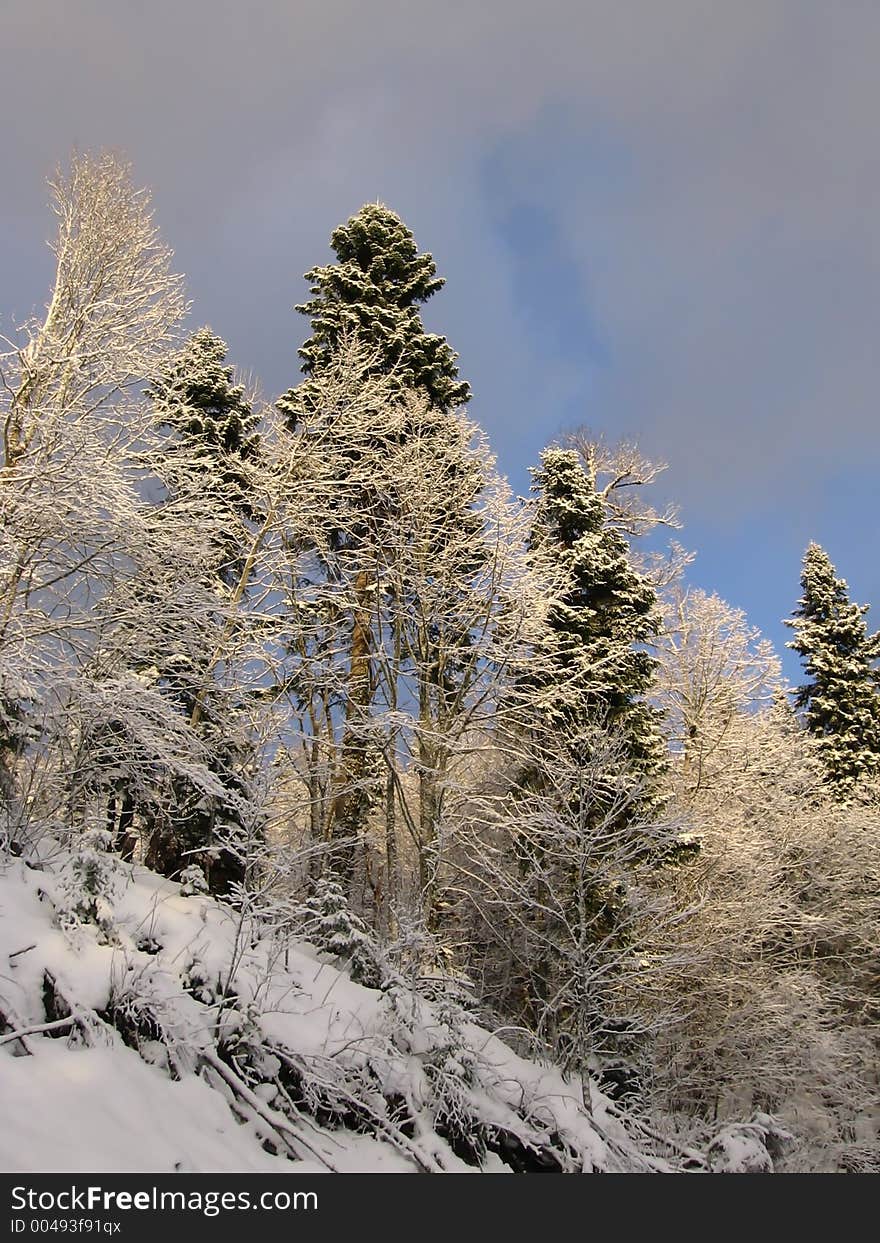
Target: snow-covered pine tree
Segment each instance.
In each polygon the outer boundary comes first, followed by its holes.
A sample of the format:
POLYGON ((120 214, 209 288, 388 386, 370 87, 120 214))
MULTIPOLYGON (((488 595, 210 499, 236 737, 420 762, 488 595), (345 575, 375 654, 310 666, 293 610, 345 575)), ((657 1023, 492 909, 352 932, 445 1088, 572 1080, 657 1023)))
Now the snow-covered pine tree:
POLYGON ((660 618, 653 584, 635 568, 624 534, 610 522, 606 502, 575 449, 547 448, 535 472, 529 556, 534 572, 550 584, 546 616, 532 664, 512 692, 518 701, 519 740, 513 737, 511 785, 507 795, 511 850, 520 857, 493 856, 491 837, 480 836, 474 855, 475 870, 494 873, 475 903, 484 912, 493 906, 492 890, 510 893, 512 923, 518 926, 519 943, 509 942, 516 965, 507 972, 505 988, 514 984, 520 995, 520 1016, 544 1038, 577 1035, 575 1061, 585 1065, 586 1049, 610 1052, 614 992, 633 957, 642 911, 635 880, 639 871, 671 856, 678 844, 675 832, 659 820, 664 800, 660 780, 666 761, 657 712, 646 700, 657 664, 644 646, 659 632, 660 618), (487 863, 475 864, 482 850, 487 863))
POLYGON ((313 334, 300 351, 306 379, 278 400, 277 407, 293 429, 325 440, 327 453, 342 467, 326 512, 325 529, 310 534, 314 546, 320 549, 328 580, 349 579, 350 601, 339 615, 349 662, 344 697, 345 726, 329 836, 338 842, 336 866, 342 876, 351 875, 355 849, 377 795, 375 732, 370 721, 378 680, 375 660, 377 603, 389 556, 384 532, 394 527, 403 480, 390 479, 379 488, 378 460, 398 459, 400 446, 415 446, 425 462, 436 456, 448 463, 447 520, 429 533, 434 552, 441 557, 451 534, 455 543, 463 529, 476 533, 480 524, 469 510, 482 485, 473 455, 450 461, 449 444, 460 441, 456 410, 470 398, 469 386, 458 378, 456 356, 444 337, 426 332, 417 307, 443 287, 431 254, 418 252, 412 233, 396 214, 380 204, 366 205, 331 235, 338 262, 310 270, 313 299, 296 309, 311 318, 313 334), (356 356, 364 396, 376 380, 386 408, 394 403, 405 418, 380 413, 372 437, 363 439, 364 399, 348 391, 327 406, 334 377, 353 374, 345 359, 356 356), (454 506, 452 496, 468 495, 465 505, 454 506), (464 489, 457 473, 464 472, 464 489))
POLYGON ((208 493, 217 509, 221 530, 218 540, 223 555, 218 564, 218 574, 228 586, 237 581, 241 549, 240 533, 233 530, 242 516, 252 513, 253 502, 249 492, 246 464, 255 460, 260 453, 259 416, 246 395, 244 385, 235 382, 234 368, 226 363, 228 347, 208 326, 195 331, 179 352, 173 356, 147 390, 158 422, 173 433, 173 440, 163 447, 168 467, 178 454, 188 475, 197 477, 199 486, 208 493), (226 533, 222 528, 228 525, 234 528, 226 533))
POLYGON ((786 644, 801 656, 809 680, 798 689, 796 700, 808 730, 814 737, 830 783, 847 794, 863 780, 880 774, 880 696, 878 692, 876 664, 880 656, 880 635, 869 635, 865 619, 869 606, 850 602, 846 580, 837 578, 835 569, 825 550, 812 542, 805 553, 801 578, 802 595, 795 613, 785 624, 793 629, 796 637, 786 644))
POLYGON ((542 453, 541 464, 533 473, 533 490, 537 495, 530 543, 532 556, 562 569, 567 585, 555 597, 548 613, 546 649, 532 689, 537 718, 543 726, 575 740, 597 730, 609 730, 624 741, 629 774, 635 774, 644 786, 640 798, 627 806, 644 818, 659 801, 657 783, 666 761, 656 710, 644 699, 653 684, 657 662, 644 647, 659 631, 661 622, 654 587, 633 565, 624 536, 607 523, 605 503, 574 450, 551 448, 542 453))
MULTIPOLYGON (((331 363, 345 340, 358 339, 364 347, 374 352, 373 373, 393 377, 401 389, 420 389, 436 407, 445 411, 466 403, 470 395, 469 385, 457 377, 456 356, 444 337, 425 331, 418 308, 444 285, 430 252, 419 253, 412 232, 394 212, 380 203, 367 204, 332 233, 330 241, 338 262, 312 268, 305 277, 312 282, 312 300, 295 308, 312 320, 313 336, 299 349, 304 373, 310 377, 331 363)), ((307 381, 288 391, 277 404, 295 426, 314 404, 319 392, 307 381)))
MULTIPOLYGON (((259 418, 227 359, 227 344, 205 326, 194 333, 179 352, 172 356, 147 390, 158 427, 167 434, 151 464, 166 486, 170 507, 198 495, 200 509, 211 523, 210 540, 216 553, 206 571, 213 581, 206 584, 234 609, 238 604, 254 539, 253 520, 259 508, 248 469, 260 458, 259 418)), ((215 798, 205 797, 183 778, 177 778, 171 796, 173 805, 151 832, 146 858, 152 867, 177 876, 192 851, 207 851, 202 858, 213 891, 222 892, 241 879, 241 866, 222 840, 242 828, 236 809, 215 798)), ((160 666, 160 686, 172 697, 208 746, 214 771, 227 788, 243 796, 248 758, 245 741, 232 727, 234 703, 214 682, 215 649, 184 657, 173 651, 160 666)))
MULTIPOLYGON (((520 763, 507 764, 512 774, 507 782, 489 781, 471 793, 456 836, 462 864, 457 887, 462 903, 464 969, 481 981, 482 1001, 496 1012, 531 1029, 565 1067, 583 1074, 589 1067, 621 1070, 620 1057, 637 1056, 638 1035, 646 1032, 647 1013, 638 997, 640 989, 650 991, 645 948, 662 942, 662 931, 676 915, 656 889, 657 861, 675 847, 675 829, 661 819, 639 820, 640 782, 628 777, 625 740, 597 727, 571 739, 560 730, 521 740, 520 763)), ((509 739, 509 758, 518 740, 509 739)))
POLYGON ((378 987, 382 981, 383 971, 378 947, 363 922, 350 907, 342 885, 336 877, 329 873, 317 880, 313 893, 302 906, 303 933, 318 949, 344 960, 353 979, 369 987, 378 987))
POLYGON ((28 702, 24 686, 10 669, 4 669, 0 664, 0 811, 4 807, 14 787, 16 763, 27 741, 29 730, 27 719, 28 702))

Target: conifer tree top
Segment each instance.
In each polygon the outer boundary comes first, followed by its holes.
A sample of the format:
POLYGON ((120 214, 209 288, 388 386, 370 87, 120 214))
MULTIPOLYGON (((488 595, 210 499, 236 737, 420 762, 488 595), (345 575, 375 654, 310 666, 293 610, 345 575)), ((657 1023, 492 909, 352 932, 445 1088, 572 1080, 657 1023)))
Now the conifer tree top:
POLYGON ((850 787, 864 777, 880 773, 880 695, 875 664, 880 656, 880 635, 869 634, 865 617, 869 606, 850 602, 846 580, 837 577, 829 556, 818 544, 811 543, 805 553, 801 578, 802 595, 793 617, 784 623, 795 631, 795 638, 786 645, 800 654, 809 680, 797 690, 796 705, 804 711, 804 721, 809 732, 814 735, 830 781, 840 787, 850 787))
POLYGON ((816 642, 829 645, 842 657, 855 658, 866 666, 880 654, 877 636, 869 637, 865 617, 869 606, 850 602, 847 580, 836 577, 836 571, 828 555, 821 546, 813 542, 808 547, 804 557, 801 579, 802 595, 793 618, 784 623, 794 629, 797 637, 786 645, 810 662, 815 655, 816 642))
MULTIPOLYGON (((625 538, 607 524, 606 506, 575 450, 554 448, 542 452, 540 466, 532 472, 537 496, 530 543, 532 552, 563 569, 567 583, 554 597, 548 619, 551 634, 548 675, 539 676, 537 692, 549 718, 572 735, 600 724, 624 730, 630 762, 651 782, 664 765, 656 712, 643 700, 652 685, 657 662, 643 647, 659 630, 660 618, 653 586, 633 565, 625 538)), ((645 811, 654 797, 647 787, 640 802, 645 811)))
POLYGON ((208 327, 203 327, 194 332, 147 391, 159 416, 170 427, 208 452, 230 454, 245 458, 254 455, 259 438, 256 433, 258 418, 252 411, 243 386, 235 382, 233 367, 226 364, 227 344, 208 327))
POLYGON ((606 523, 606 506, 574 450, 554 448, 543 451, 540 467, 533 471, 534 486, 539 498, 531 539, 532 548, 550 551, 555 559, 566 567, 572 579, 567 599, 554 602, 558 623, 566 614, 565 629, 592 638, 613 634, 624 637, 627 643, 643 643, 658 632, 660 621, 655 592, 646 578, 636 573, 630 562, 625 538, 606 523))
MULTIPOLYGON (((401 387, 421 390, 438 409, 448 410, 466 403, 471 395, 468 384, 458 378, 457 356, 443 336, 426 332, 418 308, 444 286, 431 253, 418 251, 413 234, 396 213, 380 203, 367 204, 331 234, 331 246, 337 256, 334 263, 314 267, 307 272, 312 298, 295 309, 312 320, 313 334, 299 350, 303 372, 310 377, 331 363, 345 339, 355 338, 376 354, 374 372, 392 377, 401 387)), ((277 405, 295 424, 308 408, 312 394, 308 380, 285 394, 277 405)))
MULTIPOLYGON (((345 223, 334 230, 329 241, 339 263, 311 269, 305 276, 319 286, 311 292, 318 294, 332 289, 343 300, 349 300, 352 293, 368 301, 393 303, 402 308, 426 301, 445 284, 445 279, 437 275, 435 261, 429 252, 419 253, 412 233, 396 213, 379 203, 365 205, 345 223)), ((311 303, 296 308, 306 314, 311 314, 311 303)))

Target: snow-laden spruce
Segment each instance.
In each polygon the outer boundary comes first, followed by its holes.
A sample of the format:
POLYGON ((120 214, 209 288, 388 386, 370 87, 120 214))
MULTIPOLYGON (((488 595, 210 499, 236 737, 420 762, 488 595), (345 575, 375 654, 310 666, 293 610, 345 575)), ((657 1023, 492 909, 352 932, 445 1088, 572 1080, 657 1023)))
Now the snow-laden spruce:
MULTIPOLYGON (((332 366, 345 342, 358 339, 371 354, 373 374, 391 377, 398 389, 421 392, 436 409, 449 410, 467 403, 471 394, 468 384, 458 378, 457 356, 443 336, 426 332, 418 308, 445 285, 431 254, 418 251, 412 232, 396 214, 381 203, 367 204, 331 235, 330 242, 338 261, 313 268, 305 275, 312 283, 312 300, 295 308, 312 320, 312 336, 298 351, 307 377, 332 366)), ((285 394, 277 404, 295 425, 307 410, 314 408, 315 393, 308 380, 285 394)))
POLYGON ((796 637, 787 644, 801 655, 809 681, 799 688, 795 703, 803 710, 806 727, 814 737, 829 780, 845 792, 852 791, 864 778, 876 778, 880 772, 880 696, 877 663, 880 658, 880 635, 869 635, 865 619, 868 606, 850 602, 846 580, 837 578, 829 556, 818 544, 811 543, 804 557, 801 583, 803 594, 793 618, 785 623, 793 629, 796 637))
POLYGON ((628 801, 649 806, 656 800, 657 779, 665 762, 656 711, 644 698, 652 685, 656 663, 645 646, 661 629, 655 590, 647 577, 635 569, 624 536, 610 524, 605 500, 574 449, 549 448, 542 454, 540 467, 534 471, 533 489, 537 494, 530 544, 533 557, 558 565, 566 578, 563 590, 550 602, 547 630, 549 676, 537 679, 536 694, 543 717, 575 739, 602 728, 614 730, 625 742, 627 762, 642 779, 641 798, 628 801))

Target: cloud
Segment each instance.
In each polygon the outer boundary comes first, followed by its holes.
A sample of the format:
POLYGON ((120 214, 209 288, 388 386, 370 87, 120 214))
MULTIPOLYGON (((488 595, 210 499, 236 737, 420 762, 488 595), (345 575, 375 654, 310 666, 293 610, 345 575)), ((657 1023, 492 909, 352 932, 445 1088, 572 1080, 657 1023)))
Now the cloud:
POLYGON ((47 230, 41 179, 72 145, 123 147, 155 190, 160 219, 189 276, 197 314, 228 336, 237 360, 260 371, 270 391, 292 382, 303 328, 289 309, 304 293, 299 274, 324 254, 330 229, 366 199, 380 198, 400 211, 450 280, 428 318, 449 335, 478 394, 473 413, 486 424, 508 467, 526 463, 583 401, 585 421, 635 435, 674 464, 668 482, 690 510, 730 523, 761 504, 800 503, 810 481, 880 447, 874 326, 880 319, 880 171, 874 131, 880 92, 875 70, 880 8, 864 2, 835 7, 808 0, 759 0, 723 6, 690 0, 443 3, 396 0, 251 3, 94 0, 5 0, 2 134, 4 249, 22 251, 6 275, 19 311, 37 299, 25 262, 47 230), (540 240, 505 213, 544 222, 540 240), (552 340, 538 322, 556 313, 560 326, 552 340), (552 259, 542 282, 539 245, 552 259))

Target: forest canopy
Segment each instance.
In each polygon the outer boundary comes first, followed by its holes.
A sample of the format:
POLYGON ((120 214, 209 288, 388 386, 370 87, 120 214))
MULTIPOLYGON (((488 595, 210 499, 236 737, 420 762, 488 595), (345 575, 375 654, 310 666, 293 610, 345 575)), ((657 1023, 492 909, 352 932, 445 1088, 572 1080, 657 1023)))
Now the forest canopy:
MULTIPOLYGON (((59 866, 53 918, 75 947, 84 934, 117 946, 117 892, 136 867, 151 869, 185 896, 208 895, 280 947, 306 942, 364 987, 391 997, 401 1024, 405 996, 441 1015, 445 1043, 427 1073, 455 1152, 487 1149, 466 1094, 477 1080, 464 1032, 475 1021, 579 1085, 584 1111, 608 1100, 665 1154, 708 1150, 724 1126, 751 1125, 788 1169, 880 1168, 876 1102, 880 891, 880 640, 822 547, 810 543, 789 623, 806 680, 789 688, 776 653, 740 610, 689 582, 688 557, 674 541, 660 558, 648 551, 678 526, 674 512, 649 498, 663 464, 579 429, 544 447, 527 497, 514 496, 467 404, 472 394, 450 342, 425 328, 419 309, 445 285, 434 259, 390 207, 370 202, 330 233, 331 260, 316 262, 290 328, 290 388, 266 402, 211 326, 190 327, 182 279, 130 168, 115 155, 79 155, 51 181, 55 273, 43 316, 23 325, 0 359, 0 868, 59 866)), ((260 1031, 259 997, 245 1016, 231 981, 196 979, 192 963, 185 988, 219 1016, 202 1064, 239 1096, 262 1084, 283 1113, 283 1057, 260 1031), (220 1020, 235 1013, 235 1042, 220 1020)), ((378 1134, 380 1122, 296 1065, 302 1095, 289 1103, 322 1119, 353 1112, 378 1134)), ((135 991, 104 1020, 131 1034, 153 1000, 135 991)), ((22 1029, 0 987, 0 1043, 22 1029)), ((152 1044, 175 1045, 157 1019, 152 1044)))

